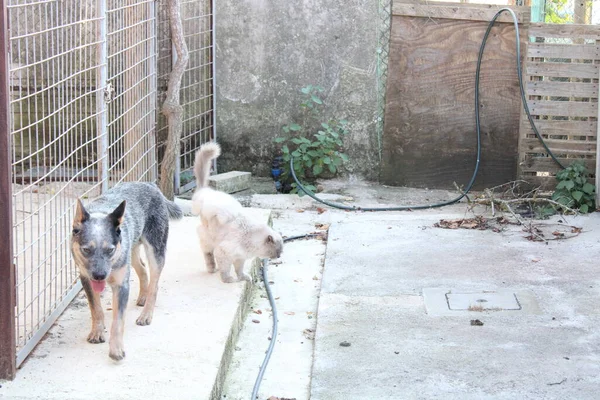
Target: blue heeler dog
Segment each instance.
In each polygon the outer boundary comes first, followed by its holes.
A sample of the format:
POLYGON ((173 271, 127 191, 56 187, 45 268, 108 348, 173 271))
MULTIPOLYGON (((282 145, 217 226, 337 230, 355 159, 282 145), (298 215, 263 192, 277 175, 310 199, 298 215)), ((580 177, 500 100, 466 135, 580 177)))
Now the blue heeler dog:
POLYGON ((113 295, 112 301, 113 315, 109 345, 109 356, 116 361, 125 358, 123 342, 124 316, 129 296, 130 264, 135 270, 140 280, 140 290, 136 305, 144 307, 137 321, 137 325, 149 325, 152 320, 160 275, 164 265, 169 226, 169 218, 178 219, 183 215, 179 207, 165 198, 155 184, 146 183, 122 183, 90 203, 86 209, 78 199, 71 240, 71 250, 76 263, 80 270, 80 278, 89 302, 92 318, 92 328, 87 340, 91 343, 101 343, 105 341, 104 326, 104 318, 100 295, 107 283, 111 286, 113 295), (149 277, 145 266, 140 257, 140 245, 144 246, 149 265, 149 277))

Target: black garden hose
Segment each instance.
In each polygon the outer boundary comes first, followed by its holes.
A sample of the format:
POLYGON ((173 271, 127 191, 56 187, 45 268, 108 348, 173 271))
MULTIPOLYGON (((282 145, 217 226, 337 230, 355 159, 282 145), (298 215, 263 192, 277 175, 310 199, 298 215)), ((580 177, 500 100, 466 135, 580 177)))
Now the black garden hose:
MULTIPOLYGON (((261 382, 275 345, 278 332, 278 315, 276 306, 270 287, 268 279, 268 259, 263 259, 262 275, 265 287, 272 311, 272 331, 271 340, 268 347, 264 360, 260 368, 253 390, 251 399, 256 399, 257 397, 261 382)), ((287 242, 304 238, 318 237, 318 234, 304 234, 285 238, 283 242, 287 242)))

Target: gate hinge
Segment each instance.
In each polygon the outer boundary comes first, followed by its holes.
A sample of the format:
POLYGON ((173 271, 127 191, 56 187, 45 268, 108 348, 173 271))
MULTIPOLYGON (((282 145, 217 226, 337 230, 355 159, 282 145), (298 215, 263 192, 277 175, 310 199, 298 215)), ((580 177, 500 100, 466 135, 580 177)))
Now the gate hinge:
POLYGON ((115 91, 112 84, 109 82, 108 82, 104 91, 104 101, 107 103, 111 102, 113 98, 115 91))

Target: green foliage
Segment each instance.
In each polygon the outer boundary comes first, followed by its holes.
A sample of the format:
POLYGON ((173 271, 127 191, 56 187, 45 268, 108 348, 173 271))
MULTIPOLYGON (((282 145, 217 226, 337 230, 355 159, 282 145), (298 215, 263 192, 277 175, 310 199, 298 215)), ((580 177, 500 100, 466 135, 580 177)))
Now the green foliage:
MULTIPOLYGON (((331 119, 326 122, 322 122, 325 105, 321 97, 322 87, 309 85, 300 90, 304 97, 300 105, 302 112, 302 123, 293 122, 282 127, 285 137, 278 137, 273 140, 277 143, 282 144, 281 150, 285 165, 284 181, 292 179, 288 171, 290 159, 293 155, 293 165, 295 174, 305 187, 312 191, 316 190, 315 184, 303 184, 306 180, 313 182, 317 177, 327 173, 335 175, 348 159, 347 155, 341 152, 343 144, 343 138, 348 132, 346 120, 331 119)), ((292 182, 292 193, 297 193, 302 196, 304 192, 298 193, 295 182, 292 182)))
POLYGON ((569 0, 546 0, 545 5, 545 22, 547 23, 560 24, 573 23, 573 16, 569 9, 569 0))
POLYGON ((558 181, 555 191, 552 196, 552 199, 564 205, 573 209, 577 209, 582 213, 592 212, 595 208, 595 196, 596 186, 588 182, 588 178, 589 174, 582 161, 576 161, 568 167, 557 173, 556 177, 558 181))

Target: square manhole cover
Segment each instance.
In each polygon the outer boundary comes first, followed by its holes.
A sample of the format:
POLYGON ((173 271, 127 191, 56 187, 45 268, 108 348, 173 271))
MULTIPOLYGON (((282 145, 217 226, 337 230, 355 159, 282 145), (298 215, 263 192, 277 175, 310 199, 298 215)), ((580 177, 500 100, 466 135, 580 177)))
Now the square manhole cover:
POLYGON ((520 310, 521 307, 515 294, 510 292, 499 293, 495 292, 482 292, 478 293, 446 293, 446 299, 450 310, 486 311, 516 310, 520 310))
POLYGON ((515 290, 507 289, 472 291, 473 290, 462 290, 455 288, 423 288, 423 297, 427 314, 434 316, 458 316, 468 314, 474 315, 477 313, 518 315, 527 314, 537 314, 541 313, 537 300, 533 293, 528 290, 515 290))

